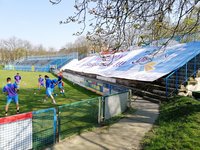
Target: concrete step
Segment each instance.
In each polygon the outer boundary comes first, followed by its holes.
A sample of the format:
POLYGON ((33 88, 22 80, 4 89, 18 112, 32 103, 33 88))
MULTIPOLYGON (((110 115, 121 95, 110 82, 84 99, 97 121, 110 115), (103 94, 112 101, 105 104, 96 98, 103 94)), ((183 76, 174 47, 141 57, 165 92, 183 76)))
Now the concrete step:
POLYGON ((161 101, 165 101, 166 100, 166 96, 162 96, 157 94, 145 91, 144 94, 144 96, 153 97, 151 98, 160 99, 161 101))
MULTIPOLYGON (((147 83, 145 84, 141 85, 143 86, 136 86, 135 84, 131 84, 132 89, 133 88, 136 88, 142 90, 150 92, 153 92, 154 88, 155 90, 159 90, 165 92, 166 90, 165 86, 163 86, 151 83, 147 83)), ((171 88, 170 88, 169 90, 175 90, 171 88)))
POLYGON ((148 101, 159 104, 161 104, 161 101, 159 99, 151 98, 153 97, 144 96, 143 98, 148 101))
MULTIPOLYGON (((155 84, 153 84, 151 88, 151 90, 155 90, 153 89, 163 91, 165 92, 166 91, 166 87, 161 85, 155 84)), ((172 88, 168 87, 169 92, 170 91, 174 91, 175 89, 176 88, 172 88)))
POLYGON ((163 91, 154 89, 153 88, 152 93, 157 94, 161 96, 166 96, 166 91, 163 91))
POLYGON ((163 101, 165 101, 167 99, 166 96, 163 96, 156 94, 146 91, 137 89, 138 90, 134 90, 136 91, 132 94, 135 95, 133 94, 138 95, 142 97, 147 96, 155 99, 159 99, 163 101))

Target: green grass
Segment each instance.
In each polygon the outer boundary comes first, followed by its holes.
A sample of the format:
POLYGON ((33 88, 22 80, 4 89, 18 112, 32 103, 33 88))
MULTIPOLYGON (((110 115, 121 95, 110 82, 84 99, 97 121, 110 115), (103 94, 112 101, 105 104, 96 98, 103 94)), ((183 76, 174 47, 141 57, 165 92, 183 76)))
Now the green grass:
POLYGON ((143 148, 147 150, 156 150, 160 149, 165 150, 169 149, 186 150, 196 150, 200 149, 200 101, 195 100, 191 98, 185 97, 176 97, 169 102, 161 105, 160 112, 160 114, 153 129, 147 134, 143 142, 143 148))
POLYGON ((1 70, 5 67, 3 65, 0 65, 0 70, 1 70))
POLYGON ((79 134, 86 130, 96 127, 98 123, 98 112, 99 108, 98 105, 99 103, 98 98, 95 98, 91 100, 87 100, 79 102, 78 102, 68 105, 66 105, 59 107, 60 125, 60 138, 63 139, 70 136, 75 134, 79 134))
MULTIPOLYGON (((38 72, 31 72, 14 71, 0 70, 0 88, 2 89, 6 84, 6 80, 7 76, 12 78, 12 82, 14 82, 13 76, 14 77, 15 76, 17 72, 19 72, 22 77, 22 80, 20 84, 19 99, 20 109, 20 113, 33 111, 36 110, 59 106, 65 104, 71 103, 82 100, 87 99, 93 98, 98 96, 97 94, 87 90, 79 86, 73 84, 65 80, 64 86, 65 90, 65 95, 63 95, 59 94, 59 93, 58 87, 55 87, 55 93, 58 93, 58 97, 55 97, 57 103, 56 105, 52 104, 51 100, 49 97, 48 101, 44 102, 42 100, 44 99, 45 95, 45 90, 43 87, 39 92, 37 85, 37 81, 39 73, 40 74, 44 76, 44 75, 48 75, 52 79, 56 78, 55 76, 50 73, 38 72)), ((6 95, 1 92, 0 93, 0 117, 4 117, 4 109, 6 102, 6 95)), ((15 104, 12 101, 9 108, 8 115, 14 115, 16 112, 15 104)))

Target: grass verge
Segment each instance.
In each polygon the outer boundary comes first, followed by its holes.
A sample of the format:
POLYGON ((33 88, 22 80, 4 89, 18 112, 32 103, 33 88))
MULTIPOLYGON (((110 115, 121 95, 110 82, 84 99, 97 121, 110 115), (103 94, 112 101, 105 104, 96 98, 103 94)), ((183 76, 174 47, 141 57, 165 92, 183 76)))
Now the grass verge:
POLYGON ((194 99, 186 97, 175 97, 168 102, 161 105, 160 110, 160 114, 152 130, 147 134, 142 143, 143 147, 143 149, 150 150, 155 150, 162 149, 162 150, 169 149, 185 150, 184 149, 196 150, 200 149, 200 102, 194 99))

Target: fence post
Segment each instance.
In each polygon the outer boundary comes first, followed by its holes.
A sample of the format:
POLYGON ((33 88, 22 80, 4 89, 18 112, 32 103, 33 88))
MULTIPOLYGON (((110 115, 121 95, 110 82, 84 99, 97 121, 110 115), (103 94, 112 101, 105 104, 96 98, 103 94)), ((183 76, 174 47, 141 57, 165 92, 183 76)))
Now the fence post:
POLYGON ((132 91, 133 90, 129 89, 128 102, 128 106, 130 109, 131 105, 131 101, 132 95, 132 91))
POLYGON ((56 139, 57 127, 57 115, 55 107, 54 109, 54 118, 53 116, 54 120, 54 143, 56 143, 56 139))
POLYGON ((185 81, 187 81, 188 75, 188 63, 186 63, 186 67, 185 74, 186 72, 185 77, 185 81))
POLYGON ((57 107, 56 112, 57 110, 57 137, 56 142, 59 143, 60 141, 60 107, 57 107))
POLYGON ((196 62, 196 55, 194 58, 194 79, 196 76, 196 71, 197 67, 196 62))
POLYGON ((166 97, 168 97, 168 78, 166 76, 165 80, 166 92, 166 97))
POLYGON ((101 99, 101 107, 102 105, 101 110, 101 122, 104 122, 105 118, 105 96, 102 96, 101 99))
POLYGON ((99 104, 98 117, 98 124, 102 123, 101 122, 102 117, 101 113, 102 109, 102 104, 101 106, 102 102, 102 97, 97 98, 99 99, 99 104))
POLYGON ((112 92, 112 86, 113 85, 109 84, 109 94, 113 93, 112 92))
POLYGON ((178 70, 176 70, 176 92, 178 89, 178 70))

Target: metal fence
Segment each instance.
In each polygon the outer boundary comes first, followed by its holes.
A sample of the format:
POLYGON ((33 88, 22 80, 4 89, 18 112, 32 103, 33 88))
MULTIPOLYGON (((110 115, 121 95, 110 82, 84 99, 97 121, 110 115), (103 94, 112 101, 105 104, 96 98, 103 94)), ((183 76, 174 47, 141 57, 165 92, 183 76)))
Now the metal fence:
POLYGON ((84 131, 92 128, 98 126, 98 124, 119 114, 125 111, 127 107, 128 103, 128 92, 124 92, 116 94, 110 95, 89 99, 76 102, 60 106, 57 108, 52 108, 31 112, 24 114, 20 114, 15 116, 11 116, 3 118, 0 118, 0 149, 2 148, 15 150, 22 149, 39 149, 43 149, 54 144, 60 140, 70 136, 74 134, 79 134, 84 131))
POLYGON ((33 120, 32 124, 33 128, 33 149, 41 149, 45 147, 53 144, 56 142, 56 138, 57 122, 57 117, 55 108, 48 108, 50 109, 41 110, 33 112, 33 120))
POLYGON ((186 64, 179 68, 178 68, 166 77, 164 78, 165 82, 166 92, 166 97, 169 97, 175 94, 180 86, 181 85, 187 82, 187 80, 191 77, 196 77, 196 75, 198 71, 200 68, 200 64, 198 60, 200 58, 200 54, 199 54, 193 58, 186 63, 186 64))
POLYGON ((78 134, 82 132, 82 131, 95 126, 98 124, 99 112, 99 108, 102 106, 99 106, 99 98, 92 98, 94 99, 85 100, 78 102, 73 103, 60 106, 59 107, 59 124, 58 122, 59 128, 59 133, 60 139, 63 139, 73 134, 78 134))
POLYGON ((32 65, 34 66, 30 65, 5 65, 4 68, 4 70, 14 70, 25 71, 32 72, 30 71, 35 72, 33 71, 42 72, 49 72, 50 70, 50 66, 46 65, 47 66, 40 66, 32 65))

